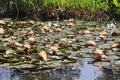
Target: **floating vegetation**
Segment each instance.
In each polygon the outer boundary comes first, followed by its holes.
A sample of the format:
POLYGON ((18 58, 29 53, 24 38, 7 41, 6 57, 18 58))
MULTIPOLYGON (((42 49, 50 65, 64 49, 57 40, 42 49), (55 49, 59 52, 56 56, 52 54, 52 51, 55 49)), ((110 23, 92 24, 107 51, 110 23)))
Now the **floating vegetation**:
POLYGON ((18 21, 13 22, 11 21, 6 22, 2 21, 1 20, 0 29, 0 57, 0 66, 3 66, 13 68, 33 68, 35 67, 39 69, 47 69, 56 68, 61 66, 65 64, 75 63, 81 60, 86 58, 86 60, 90 63, 96 65, 94 66, 99 66, 99 65, 104 67, 109 66, 111 66, 111 61, 115 61, 115 64, 113 62, 112 65, 113 65, 119 64, 119 60, 120 52, 120 46, 119 31, 115 29, 114 32, 111 32, 110 29, 104 27, 102 28, 98 28, 96 22, 84 22, 78 21, 74 22, 76 21, 73 19, 71 19, 67 21, 57 22, 53 21, 47 22, 35 22, 31 20, 22 22, 18 21))

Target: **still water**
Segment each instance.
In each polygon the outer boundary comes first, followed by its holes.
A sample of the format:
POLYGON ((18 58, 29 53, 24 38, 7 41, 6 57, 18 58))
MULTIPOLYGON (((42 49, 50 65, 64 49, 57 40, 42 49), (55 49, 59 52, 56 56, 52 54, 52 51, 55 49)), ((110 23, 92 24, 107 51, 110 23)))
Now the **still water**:
POLYGON ((41 70, 39 71, 31 71, 25 70, 27 71, 21 70, 13 70, 8 68, 0 67, 0 80, 120 80, 119 75, 120 77, 120 75, 113 74, 111 70, 101 69, 96 68, 96 67, 91 64, 88 64, 85 60, 83 63, 78 65, 78 64, 74 66, 71 67, 65 66, 61 68, 56 70, 54 69, 46 71, 41 70))

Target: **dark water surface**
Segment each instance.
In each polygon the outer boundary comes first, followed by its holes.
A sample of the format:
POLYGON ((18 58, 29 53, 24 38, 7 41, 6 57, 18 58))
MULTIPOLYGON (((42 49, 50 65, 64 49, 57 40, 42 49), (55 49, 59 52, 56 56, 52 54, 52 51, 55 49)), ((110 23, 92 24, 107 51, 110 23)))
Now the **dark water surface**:
POLYGON ((79 65, 76 65, 71 67, 65 66, 59 69, 56 70, 52 69, 54 70, 43 71, 39 70, 41 71, 37 71, 37 73, 32 71, 29 71, 25 70, 27 71, 15 70, 17 71, 8 68, 0 67, 0 80, 120 80, 119 77, 119 75, 117 75, 113 74, 111 70, 98 69, 94 66, 92 64, 88 64, 85 60, 84 63, 79 65))

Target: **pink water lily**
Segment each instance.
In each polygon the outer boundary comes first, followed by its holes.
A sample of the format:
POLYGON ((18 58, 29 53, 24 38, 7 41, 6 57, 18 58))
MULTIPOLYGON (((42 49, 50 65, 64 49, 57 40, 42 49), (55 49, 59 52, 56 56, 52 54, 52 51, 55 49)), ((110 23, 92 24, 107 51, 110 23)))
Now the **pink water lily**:
POLYGON ((84 31, 85 34, 90 34, 92 33, 88 30, 84 31))
POLYGON ((96 42, 92 40, 90 40, 89 42, 88 40, 88 45, 95 46, 96 46, 96 42))
POLYGON ((31 37, 28 39, 30 43, 34 43, 35 42, 35 38, 33 37, 31 37))
POLYGON ((67 42, 67 38, 62 38, 61 41, 62 44, 65 44, 67 42))
POLYGON ((32 24, 32 25, 36 23, 32 20, 31 19, 28 23, 32 24))
POLYGON ((0 20, 0 24, 4 24, 6 23, 2 20, 0 20))
POLYGON ((4 34, 5 32, 4 28, 0 28, 0 34, 4 34))
POLYGON ((55 32, 62 32, 62 29, 61 28, 57 28, 56 27, 55 32))
POLYGON ((28 44, 25 44, 23 47, 26 49, 30 49, 32 47, 28 44))
POLYGON ((49 29, 50 29, 48 25, 47 24, 45 25, 40 29, 43 31, 49 31, 49 29))
POLYGON ((32 35, 34 34, 34 31, 30 31, 29 34, 32 35))
POLYGON ((21 44, 17 42, 16 42, 13 44, 17 47, 21 46, 21 44))

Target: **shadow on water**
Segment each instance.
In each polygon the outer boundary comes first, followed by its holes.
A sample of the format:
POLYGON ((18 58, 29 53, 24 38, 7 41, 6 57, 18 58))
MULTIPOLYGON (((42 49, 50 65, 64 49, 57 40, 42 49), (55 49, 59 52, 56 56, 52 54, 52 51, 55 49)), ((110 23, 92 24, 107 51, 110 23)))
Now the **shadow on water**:
POLYGON ((81 66, 81 64, 79 65, 75 65, 74 67, 72 66, 73 67, 67 66, 65 66, 59 69, 56 70, 52 69, 54 70, 44 71, 39 71, 39 73, 34 72, 30 71, 25 71, 25 74, 24 71, 20 71, 18 70, 16 71, 8 68, 0 67, 0 80, 120 80, 116 78, 118 77, 117 76, 120 76, 118 75, 115 77, 115 74, 114 76, 111 70, 98 69, 94 66, 92 64, 88 64, 85 60, 81 66))

